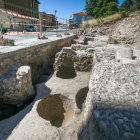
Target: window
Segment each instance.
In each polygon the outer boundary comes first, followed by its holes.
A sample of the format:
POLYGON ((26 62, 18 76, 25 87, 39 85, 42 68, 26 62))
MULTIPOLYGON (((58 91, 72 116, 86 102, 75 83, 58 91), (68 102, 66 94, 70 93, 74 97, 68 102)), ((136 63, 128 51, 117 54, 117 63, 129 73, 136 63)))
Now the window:
POLYGON ((33 7, 33 0, 32 2, 32 9, 33 7))
POLYGON ((36 6, 35 5, 35 1, 34 4, 34 10, 36 6))
POLYGON ((38 10, 38 4, 36 4, 36 10, 38 10))

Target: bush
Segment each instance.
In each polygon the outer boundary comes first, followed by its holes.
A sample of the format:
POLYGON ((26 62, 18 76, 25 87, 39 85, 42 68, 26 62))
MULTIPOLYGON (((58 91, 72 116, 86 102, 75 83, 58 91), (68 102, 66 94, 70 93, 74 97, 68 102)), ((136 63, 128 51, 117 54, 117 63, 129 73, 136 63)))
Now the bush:
POLYGON ((121 18, 123 18, 129 16, 128 12, 124 11, 121 13, 121 18))
POLYGON ((2 32, 6 33, 8 30, 6 29, 2 29, 2 32))

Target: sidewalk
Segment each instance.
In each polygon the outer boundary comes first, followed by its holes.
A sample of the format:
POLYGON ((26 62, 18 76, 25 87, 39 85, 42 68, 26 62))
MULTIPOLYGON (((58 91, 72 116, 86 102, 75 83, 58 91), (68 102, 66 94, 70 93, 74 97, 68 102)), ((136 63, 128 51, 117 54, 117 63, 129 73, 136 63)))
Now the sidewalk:
POLYGON ((62 37, 56 37, 56 34, 47 34, 47 36, 45 32, 46 37, 48 37, 48 39, 39 39, 38 40, 37 35, 4 35, 4 39, 11 39, 15 40, 15 46, 0 46, 0 54, 7 53, 13 51, 14 51, 25 48, 31 47, 37 45, 42 44, 53 41, 60 39, 66 38, 72 36, 73 34, 74 33, 70 33, 70 35, 66 35, 62 34, 62 37))

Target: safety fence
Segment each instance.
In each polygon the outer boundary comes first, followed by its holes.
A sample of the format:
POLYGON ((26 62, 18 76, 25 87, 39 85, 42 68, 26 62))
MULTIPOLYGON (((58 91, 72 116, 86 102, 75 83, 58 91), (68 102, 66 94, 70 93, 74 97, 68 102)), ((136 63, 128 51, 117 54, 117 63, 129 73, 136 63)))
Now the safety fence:
MULTIPOLYGON (((30 10, 26 8, 26 9, 28 12, 28 16, 25 16, 26 13, 23 12, 23 15, 16 12, 5 9, 0 8, 0 15, 1 13, 5 14, 1 16, 4 18, 0 18, 0 24, 1 36, 0 38, 7 37, 9 37, 5 39, 13 39, 15 36, 15 38, 18 37, 14 35, 31 35, 42 36, 42 31, 44 35, 44 33, 43 31, 53 32, 49 34, 53 34, 58 35, 59 32, 64 32, 61 34, 66 34, 68 30, 67 25, 67 19, 63 18, 56 17, 56 12, 55 15, 51 14, 47 14, 42 12, 38 12, 39 16, 39 18, 32 17, 29 13, 31 12, 30 10), (59 25, 57 20, 61 20, 63 21, 62 25, 59 25), (50 24, 50 20, 52 20, 51 22, 50 24), (47 17, 44 16, 48 15, 47 16, 47 17), (6 31, 4 30, 5 28, 6 30, 6 31), (57 29, 60 28, 62 29, 57 29)), ((21 9, 24 7, 20 7, 21 9)), ((10 3, 7 4, 10 5, 10 3)), ((14 6, 17 7, 17 6, 18 5, 14 6)), ((37 15, 36 17, 38 17, 37 15)))

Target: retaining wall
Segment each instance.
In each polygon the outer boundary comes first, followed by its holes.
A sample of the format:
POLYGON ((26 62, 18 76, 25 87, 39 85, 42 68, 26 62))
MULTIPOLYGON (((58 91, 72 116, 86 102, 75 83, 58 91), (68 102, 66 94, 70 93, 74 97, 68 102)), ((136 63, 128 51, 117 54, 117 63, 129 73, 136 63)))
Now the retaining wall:
MULTIPOLYGON (((33 46, 27 48, 20 49, 16 51, 12 51, 8 53, 0 54, 0 70, 1 68, 0 74, 0 78, 1 78, 9 71, 12 66, 22 66, 27 65, 31 67, 32 79, 33 83, 34 82, 38 79, 40 75, 45 74, 45 73, 52 65, 54 61, 55 55, 62 47, 66 47, 71 46, 72 40, 72 39, 76 39, 76 35, 71 35, 73 36, 69 36, 66 38, 62 38, 54 41, 41 44, 33 46)), ((14 47, 16 47, 15 45, 14 47)))

